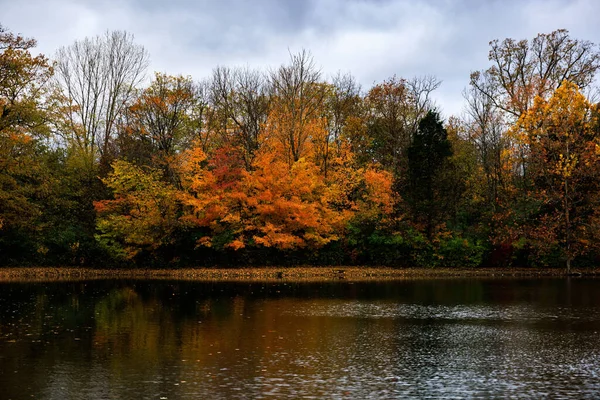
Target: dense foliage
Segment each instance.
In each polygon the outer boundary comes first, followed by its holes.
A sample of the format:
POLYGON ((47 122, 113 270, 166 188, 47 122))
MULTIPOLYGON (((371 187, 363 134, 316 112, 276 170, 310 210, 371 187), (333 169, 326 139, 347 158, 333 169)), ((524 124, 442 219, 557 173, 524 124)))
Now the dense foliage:
POLYGON ((431 76, 405 79, 394 76, 363 92, 350 74, 324 79, 307 51, 292 56, 289 62, 270 72, 217 66, 210 77, 198 83, 191 78, 157 73, 145 88, 143 77, 149 61, 146 52, 125 32, 112 32, 59 49, 55 60, 31 54, 36 41, 15 35, 0 26, 0 264, 111 265, 369 264, 398 266, 594 265, 600 256, 600 109, 583 94, 593 89, 600 62, 600 53, 594 44, 570 38, 565 30, 539 35, 532 40, 491 42, 490 69, 474 72, 465 93, 465 116, 442 120, 431 99, 440 82, 431 76))

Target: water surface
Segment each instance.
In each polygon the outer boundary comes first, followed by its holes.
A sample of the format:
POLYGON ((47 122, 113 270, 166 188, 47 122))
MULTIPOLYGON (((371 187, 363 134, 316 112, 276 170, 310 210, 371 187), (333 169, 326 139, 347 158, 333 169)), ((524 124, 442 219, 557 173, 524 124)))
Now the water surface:
POLYGON ((0 399, 85 399, 290 398, 501 397, 548 397, 592 398, 600 396, 600 280, 579 279, 446 279, 372 283, 352 283, 346 282, 261 284, 107 280, 72 283, 0 283, 0 399))

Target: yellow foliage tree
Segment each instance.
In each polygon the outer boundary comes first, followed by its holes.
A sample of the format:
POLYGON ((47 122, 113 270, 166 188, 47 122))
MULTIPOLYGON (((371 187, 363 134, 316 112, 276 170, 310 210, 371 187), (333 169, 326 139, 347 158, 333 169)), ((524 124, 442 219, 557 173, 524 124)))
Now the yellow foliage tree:
POLYGON ((170 243, 172 234, 178 225, 177 215, 179 206, 175 189, 170 185, 161 181, 161 173, 155 169, 146 171, 130 163, 123 161, 117 161, 112 164, 113 171, 103 181, 105 185, 113 191, 114 199, 98 201, 94 203, 98 217, 97 222, 97 228, 100 232, 96 237, 99 242, 116 257, 127 259, 132 259, 143 250, 151 252, 166 244, 170 243))
POLYGON ((530 199, 535 202, 536 207, 521 228, 534 247, 544 248, 555 243, 560 243, 567 269, 570 270, 572 260, 578 255, 587 253, 600 234, 600 227, 597 223, 597 209, 600 204, 599 168, 600 160, 597 149, 600 144, 600 133, 598 129, 598 110, 581 93, 577 85, 568 81, 564 81, 549 100, 537 97, 532 107, 521 116, 511 132, 512 136, 529 149, 528 160, 528 170, 531 182, 528 192, 530 199))

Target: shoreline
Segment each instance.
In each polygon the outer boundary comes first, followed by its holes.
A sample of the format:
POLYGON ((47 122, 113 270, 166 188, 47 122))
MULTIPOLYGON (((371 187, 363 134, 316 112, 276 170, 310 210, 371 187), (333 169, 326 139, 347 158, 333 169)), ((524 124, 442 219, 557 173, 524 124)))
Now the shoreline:
MULTIPOLYGON (((507 278, 530 277, 567 277, 564 268, 465 268, 461 269, 445 268, 400 268, 378 267, 266 267, 244 268, 194 268, 172 269, 102 269, 63 267, 9 267, 0 269, 0 282, 46 282, 124 279, 153 280, 171 280, 227 282, 321 282, 341 280, 352 282, 417 279, 440 278, 507 278)), ((600 276, 600 268, 573 269, 572 276, 600 276)))

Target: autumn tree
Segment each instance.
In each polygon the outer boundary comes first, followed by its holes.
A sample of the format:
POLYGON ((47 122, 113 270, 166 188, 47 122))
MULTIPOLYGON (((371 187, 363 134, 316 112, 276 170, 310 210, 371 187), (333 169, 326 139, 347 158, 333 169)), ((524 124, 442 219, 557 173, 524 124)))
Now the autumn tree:
POLYGON ((565 80, 561 85, 549 99, 537 97, 532 107, 523 114, 511 132, 515 139, 525 143, 531 151, 529 160, 532 185, 529 190, 526 212, 513 226, 517 234, 522 234, 535 251, 548 254, 554 245, 559 244, 561 256, 569 273, 574 257, 597 249, 596 243, 600 232, 597 217, 597 211, 600 199, 600 171, 598 167, 600 160, 600 133, 598 129, 598 107, 590 104, 580 91, 577 84, 565 80))
POLYGON ((246 246, 246 242, 243 234, 247 223, 246 190, 246 180, 248 175, 243 162, 239 155, 231 152, 229 148, 223 147, 215 151, 214 155, 209 159, 202 149, 199 143, 196 143, 182 153, 179 159, 179 173, 181 177, 182 190, 179 195, 184 209, 180 219, 183 225, 197 236, 196 245, 221 251, 227 249, 237 250, 246 246))
POLYGON ((404 118, 408 113, 410 95, 405 80, 394 77, 389 80, 371 88, 367 96, 367 102, 371 116, 369 120, 369 136, 373 137, 374 158, 395 173, 399 173, 402 156, 410 143, 412 134, 404 118))
POLYGON ((331 241, 339 238, 338 233, 342 228, 345 214, 339 213, 326 201, 328 189, 317 166, 303 158, 291 166, 272 152, 261 151, 257 156, 251 172, 246 171, 243 164, 236 164, 235 158, 222 153, 212 160, 207 160, 205 155, 198 147, 185 151, 182 167, 185 172, 183 202, 187 210, 182 220, 187 226, 206 228, 207 234, 199 238, 198 245, 219 249, 228 248, 235 250, 243 248, 271 248, 285 251, 303 249, 318 249, 331 241))
POLYGON ((150 169, 146 170, 124 161, 117 161, 112 164, 112 172, 103 181, 113 194, 113 199, 103 200, 95 202, 95 209, 98 214, 97 227, 98 231, 97 240, 115 259, 131 260, 143 252, 152 254, 162 247, 171 243, 172 235, 178 224, 178 205, 176 191, 171 185, 162 181, 161 171, 150 169))
POLYGON ((0 131, 6 135, 9 131, 15 134, 35 136, 48 134, 46 109, 47 105, 43 103, 48 89, 47 83, 53 73, 53 69, 47 58, 43 55, 33 56, 29 51, 37 45, 35 40, 12 34, 0 25, 0 108, 0 131))
POLYGON ((438 88, 441 82, 431 76, 415 78, 411 80, 402 79, 395 76, 370 89, 365 100, 369 113, 368 125, 369 129, 369 135, 372 139, 371 147, 373 160, 381 163, 397 177, 401 175, 401 171, 406 168, 406 152, 418 127, 419 122, 425 115, 432 104, 430 96, 433 91, 438 88))
POLYGON ((357 168, 351 164, 331 170, 328 199, 338 212, 345 214, 347 220, 342 241, 347 251, 346 258, 353 262, 370 262, 398 264, 399 260, 398 254, 403 250, 398 244, 397 222, 394 209, 400 199, 393 189, 394 178, 391 173, 374 164, 357 168))
POLYGON ((168 76, 157 72, 149 87, 143 90, 127 110, 126 117, 122 123, 123 135, 128 135, 140 141, 148 143, 153 165, 163 170, 165 178, 176 185, 178 180, 173 167, 174 157, 186 145, 197 139, 197 132, 202 130, 201 111, 197 109, 204 107, 198 96, 198 87, 190 77, 176 76, 168 76))
POLYGON ((44 251, 38 234, 41 228, 40 217, 42 213, 44 200, 50 191, 50 176, 45 164, 45 149, 43 145, 49 133, 47 106, 47 82, 52 77, 53 69, 47 58, 42 55, 35 56, 30 53, 37 41, 12 34, 0 25, 0 253, 5 261, 18 254, 7 254, 11 248, 17 250, 30 239, 35 238, 32 250, 44 251))
MULTIPOLYGON (((502 41, 496 40, 490 42, 489 60, 493 63, 491 67, 484 71, 476 71, 471 74, 470 85, 484 97, 496 110, 500 111, 510 124, 515 123, 533 104, 536 97, 548 99, 565 79, 575 83, 582 91, 592 84, 600 66, 600 52, 594 44, 588 41, 572 39, 567 30, 558 30, 548 34, 540 34, 531 40, 516 40, 508 38, 502 41)), ((516 183, 521 197, 525 196, 529 183, 528 164, 529 150, 523 143, 515 142, 507 145, 517 149, 514 155, 516 161, 515 172, 516 183)))
POLYGON ((248 205, 253 215, 247 229, 254 243, 267 247, 273 247, 285 250, 303 248, 318 249, 333 240, 339 239, 338 234, 343 226, 343 216, 335 211, 324 199, 325 192, 328 190, 324 183, 319 168, 308 160, 300 159, 290 167, 286 162, 272 159, 267 154, 266 158, 258 160, 257 168, 250 181, 248 205))

